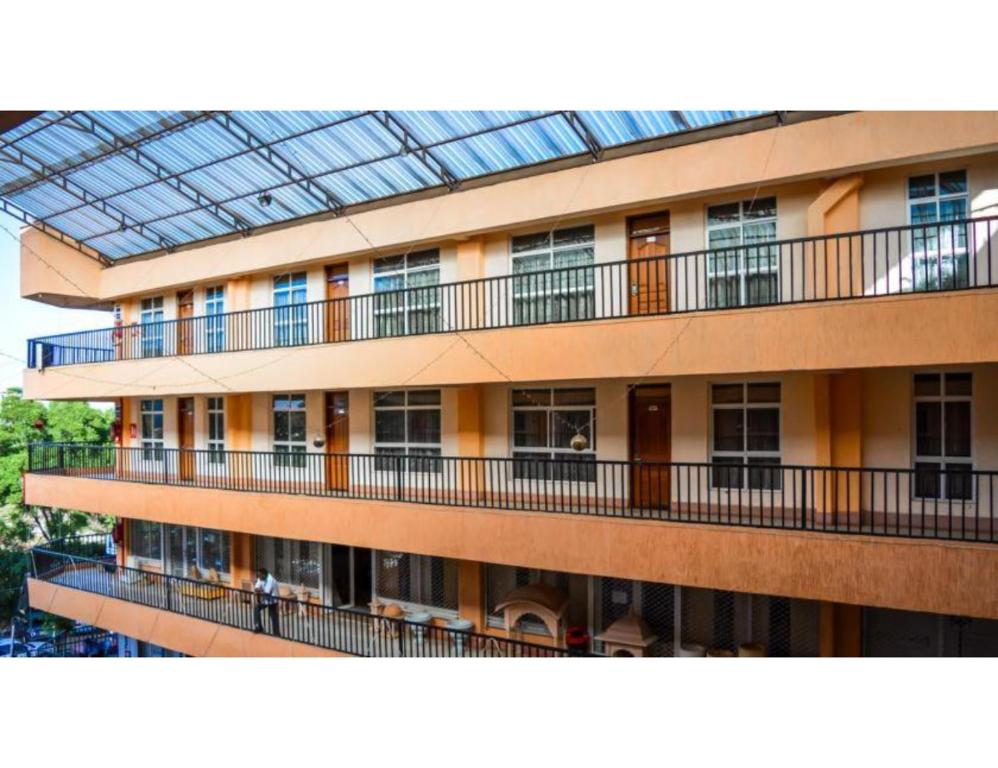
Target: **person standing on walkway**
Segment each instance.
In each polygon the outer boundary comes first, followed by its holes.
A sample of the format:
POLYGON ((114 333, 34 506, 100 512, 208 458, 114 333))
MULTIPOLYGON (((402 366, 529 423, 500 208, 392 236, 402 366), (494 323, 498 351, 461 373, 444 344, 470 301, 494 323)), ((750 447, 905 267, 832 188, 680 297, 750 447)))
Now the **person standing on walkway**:
POLYGON ((272 633, 275 637, 280 637, 278 602, 278 583, 265 568, 259 568, 257 572, 257 579, 254 585, 254 591, 257 596, 257 604, 254 608, 254 615, 255 623, 254 632, 259 633, 264 632, 261 620, 261 615, 265 609, 269 614, 272 633))

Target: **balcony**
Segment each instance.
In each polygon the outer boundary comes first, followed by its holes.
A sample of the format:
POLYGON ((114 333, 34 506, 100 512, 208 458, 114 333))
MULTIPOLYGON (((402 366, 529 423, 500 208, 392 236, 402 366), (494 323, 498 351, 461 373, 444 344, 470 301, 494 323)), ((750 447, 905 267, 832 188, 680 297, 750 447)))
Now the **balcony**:
POLYGON ((29 369, 296 347, 413 336, 773 306, 794 305, 998 287, 998 216, 756 243, 647 259, 598 263, 319 301, 29 339, 27 358, 29 369))
POLYGON ((69 444, 35 444, 29 447, 29 474, 227 491, 238 491, 475 509, 508 510, 573 516, 818 533, 985 543, 998 543, 994 514, 998 471, 957 468, 855 468, 728 463, 666 463, 598 460, 580 455, 578 459, 477 458, 364 454, 249 452, 69 444))
MULTIPOLYGON (((96 595, 201 621, 245 631, 253 631, 256 596, 251 592, 223 585, 119 566, 113 554, 108 554, 108 536, 89 536, 58 541, 32 550, 33 577, 37 580, 59 587, 96 595)), ((419 623, 289 598, 277 598, 282 640, 308 645, 342 654, 373 657, 558 657, 568 655, 565 649, 540 645, 468 631, 419 623)))

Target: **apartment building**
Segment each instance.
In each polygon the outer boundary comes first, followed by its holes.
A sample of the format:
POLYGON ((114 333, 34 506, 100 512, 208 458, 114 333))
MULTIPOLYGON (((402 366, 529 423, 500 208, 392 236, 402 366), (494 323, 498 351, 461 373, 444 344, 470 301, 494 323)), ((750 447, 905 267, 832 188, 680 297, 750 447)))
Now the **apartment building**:
POLYGON ((35 445, 25 477, 26 502, 116 516, 114 537, 66 541, 35 551, 30 604, 178 653, 197 655, 559 656, 571 652, 630 656, 995 655, 998 648, 998 113, 158 113, 44 113, 0 135, 0 206, 22 217, 21 294, 28 299, 109 312, 106 329, 29 340, 24 385, 28 397, 115 402, 115 445, 35 445), (254 634, 253 573, 263 566, 280 582, 279 625, 254 634))

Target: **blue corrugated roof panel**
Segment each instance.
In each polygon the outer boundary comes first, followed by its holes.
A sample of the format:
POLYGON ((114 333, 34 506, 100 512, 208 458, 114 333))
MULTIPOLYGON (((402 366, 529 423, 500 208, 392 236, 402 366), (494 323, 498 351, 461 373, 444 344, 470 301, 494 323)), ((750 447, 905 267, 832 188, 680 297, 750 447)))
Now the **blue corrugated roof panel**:
POLYGON ((447 173, 460 181, 591 152, 588 135, 607 148, 764 114, 752 111, 581 111, 575 125, 564 111, 340 111, 238 111, 230 113, 143 111, 75 113, 47 112, 0 135, 0 192, 0 196, 34 217, 114 259, 157 250, 163 240, 176 246, 234 233, 244 226, 263 226, 443 185, 447 173), (37 177, 38 162, 73 182, 69 189, 37 177), (120 224, 120 214, 145 227, 145 234, 120 224), (258 202, 262 192, 270 193, 270 206, 258 202), (87 116, 101 126, 88 132, 87 116), (21 164, 15 148, 31 157, 21 164))

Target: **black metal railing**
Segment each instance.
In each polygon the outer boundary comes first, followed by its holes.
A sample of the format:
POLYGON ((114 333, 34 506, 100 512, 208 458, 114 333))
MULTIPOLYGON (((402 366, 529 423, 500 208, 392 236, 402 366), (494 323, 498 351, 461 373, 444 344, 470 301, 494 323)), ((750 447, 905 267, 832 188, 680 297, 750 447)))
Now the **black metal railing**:
MULTIPOLYGON (((252 630, 255 624, 256 593, 219 584, 117 565, 114 555, 106 554, 108 537, 100 536, 59 541, 32 549, 33 574, 37 579, 239 629, 252 630)), ((411 622, 365 612, 287 598, 276 598, 281 638, 358 656, 399 657, 557 657, 569 655, 567 650, 452 628, 411 622)))
POLYGON ((591 456, 560 459, 509 457, 496 458, 190 450, 172 448, 66 444, 34 444, 29 447, 29 471, 87 478, 219 489, 441 505, 561 513, 852 534, 996 542, 995 511, 998 471, 971 470, 968 465, 920 465, 914 469, 856 468, 716 462, 642 462, 597 460, 591 456))
POLYGON ((28 341, 28 368, 335 343, 414 335, 665 314, 992 287, 998 285, 998 216, 754 243, 644 259, 591 264, 326 300, 34 338, 28 341))

